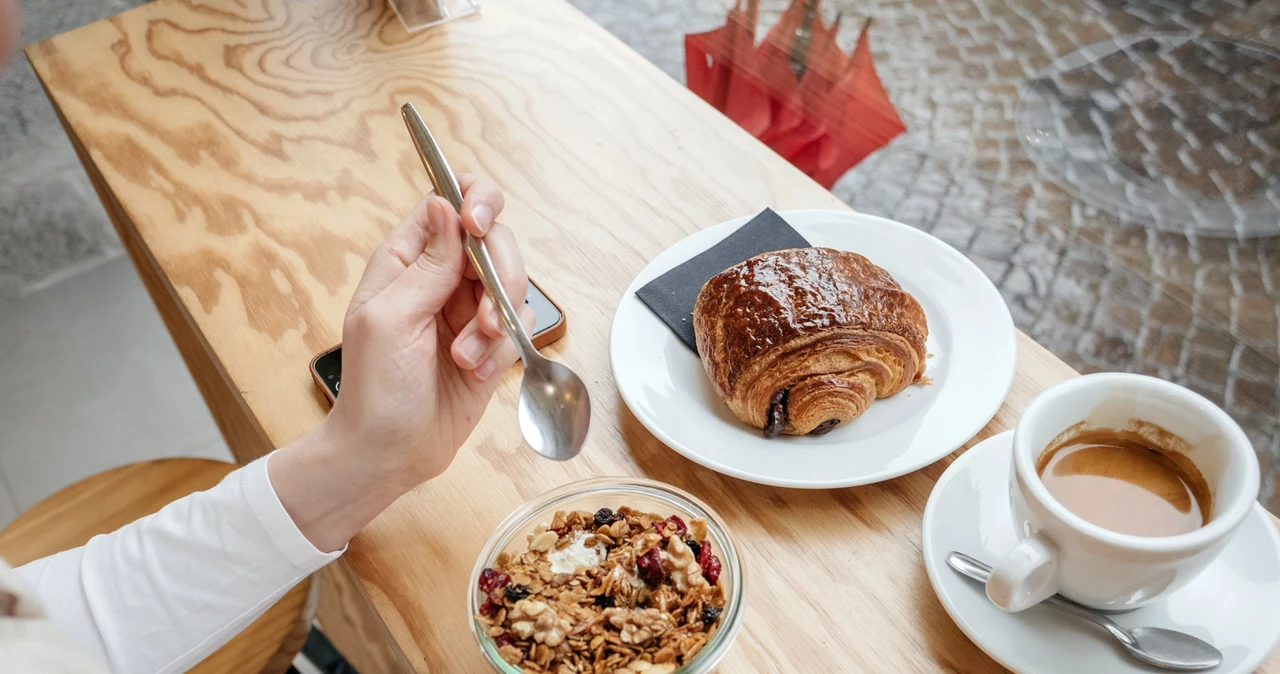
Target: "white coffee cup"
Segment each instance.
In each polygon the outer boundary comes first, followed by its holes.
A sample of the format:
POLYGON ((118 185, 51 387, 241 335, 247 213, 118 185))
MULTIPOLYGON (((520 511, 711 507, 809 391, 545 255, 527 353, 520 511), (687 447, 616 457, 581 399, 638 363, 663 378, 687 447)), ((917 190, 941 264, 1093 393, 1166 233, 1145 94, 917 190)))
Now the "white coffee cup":
POLYGON ((1140 375, 1107 373, 1078 377, 1042 392, 1026 409, 1016 427, 1013 438, 1011 500, 1014 523, 1020 543, 997 563, 987 585, 987 595, 998 607, 1011 612, 1022 611, 1057 593, 1090 607, 1105 610, 1126 610, 1138 607, 1189 582, 1217 556, 1254 507, 1260 484, 1258 458, 1243 431, 1225 412, 1195 392, 1161 380, 1140 375), (1177 436, 1184 442, 1161 443, 1162 450, 1184 452, 1207 482, 1211 496, 1210 520, 1201 528, 1176 536, 1148 537, 1118 533, 1092 523, 1067 510, 1049 492, 1036 471, 1038 457, 1065 432, 1089 429, 1134 429, 1134 421, 1155 425, 1177 436))

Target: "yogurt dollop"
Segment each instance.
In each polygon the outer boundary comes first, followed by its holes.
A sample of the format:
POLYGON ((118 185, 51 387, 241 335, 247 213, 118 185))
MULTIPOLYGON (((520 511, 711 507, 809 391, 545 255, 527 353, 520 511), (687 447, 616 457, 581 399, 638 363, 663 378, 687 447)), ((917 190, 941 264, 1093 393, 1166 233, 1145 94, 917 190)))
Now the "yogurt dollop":
POLYGON ((548 552, 547 558, 550 563, 552 572, 557 574, 564 573, 572 574, 579 570, 600 564, 604 559, 604 548, 600 544, 590 548, 585 545, 585 540, 590 534, 584 531, 576 531, 572 541, 567 547, 548 552))

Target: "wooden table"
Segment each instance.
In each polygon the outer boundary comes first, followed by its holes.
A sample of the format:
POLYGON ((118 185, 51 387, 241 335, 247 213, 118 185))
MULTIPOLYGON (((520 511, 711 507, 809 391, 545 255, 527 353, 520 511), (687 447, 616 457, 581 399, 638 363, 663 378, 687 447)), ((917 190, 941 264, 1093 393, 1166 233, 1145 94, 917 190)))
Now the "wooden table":
MULTIPOLYGON (((467 624, 464 596, 474 558, 493 527, 518 505, 555 485, 598 475, 644 475, 699 494, 725 517, 742 548, 750 572, 745 627, 720 669, 725 672, 990 671, 998 667, 959 631, 933 595, 920 560, 920 516, 929 491, 949 460, 879 485, 840 490, 795 491, 748 484, 706 470, 662 446, 621 404, 609 370, 608 335, 614 309, 632 277, 662 249, 699 228, 769 207, 847 208, 827 192, 576 11, 557 0, 485 0, 482 15, 408 36, 383 0, 239 1, 160 0, 33 46, 27 51, 157 305, 238 459, 244 462, 305 433, 326 413, 306 372, 310 356, 340 340, 341 317, 368 254, 392 225, 430 188, 397 109, 414 101, 458 170, 489 174, 507 191, 506 221, 518 231, 531 275, 567 310, 569 334, 548 351, 581 374, 593 391, 596 423, 583 456, 567 464, 548 463, 522 447, 515 412, 519 372, 510 372, 476 432, 447 474, 405 496, 353 541, 336 576, 360 580, 336 590, 348 602, 320 620, 364 672, 388 671, 406 663, 420 672, 477 672, 485 670, 467 624), (381 635, 382 622, 397 650, 391 655, 366 648, 381 635), (359 613, 366 598, 377 618, 359 613)), ((978 439, 1008 428, 1035 393, 1075 373, 1028 338, 1019 336, 1019 371, 1007 402, 978 439)))

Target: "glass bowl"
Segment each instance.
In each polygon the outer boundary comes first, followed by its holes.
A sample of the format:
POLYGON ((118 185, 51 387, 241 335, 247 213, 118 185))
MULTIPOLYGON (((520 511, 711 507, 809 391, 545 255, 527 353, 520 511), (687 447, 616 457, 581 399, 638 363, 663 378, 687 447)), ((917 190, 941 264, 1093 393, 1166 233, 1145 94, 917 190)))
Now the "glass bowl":
POLYGON ((605 507, 615 509, 625 504, 639 511, 665 515, 680 515, 687 523, 693 516, 707 520, 708 538, 713 541, 713 549, 723 565, 719 583, 723 585, 726 604, 717 632, 691 660, 678 670, 676 674, 701 674, 711 671, 729 649, 740 628, 744 612, 744 570, 740 556, 720 517, 706 505, 686 492, 656 481, 628 478, 599 478, 572 483, 543 494, 516 510, 499 525, 482 550, 469 580, 468 591, 468 621, 484 656, 496 672, 504 674, 521 674, 520 668, 508 664, 499 657, 495 642, 485 634, 488 626, 475 619, 485 598, 478 588, 479 576, 485 568, 492 567, 500 553, 520 554, 527 550, 526 536, 540 523, 550 523, 555 512, 577 510, 593 512, 605 507))

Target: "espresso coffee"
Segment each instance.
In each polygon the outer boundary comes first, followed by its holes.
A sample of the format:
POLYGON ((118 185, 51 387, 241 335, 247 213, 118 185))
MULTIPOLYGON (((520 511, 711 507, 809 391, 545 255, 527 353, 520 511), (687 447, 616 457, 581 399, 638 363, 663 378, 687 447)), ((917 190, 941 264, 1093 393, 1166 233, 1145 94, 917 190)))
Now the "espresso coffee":
POLYGON ((1051 495, 1071 512, 1092 523, 1119 533, 1142 536, 1171 536, 1191 532, 1205 525, 1211 517, 1212 503, 1208 485, 1196 467, 1185 455, 1158 447, 1141 434, 1131 431, 1092 429, 1074 433, 1056 441, 1042 453, 1037 461, 1037 472, 1051 495))

